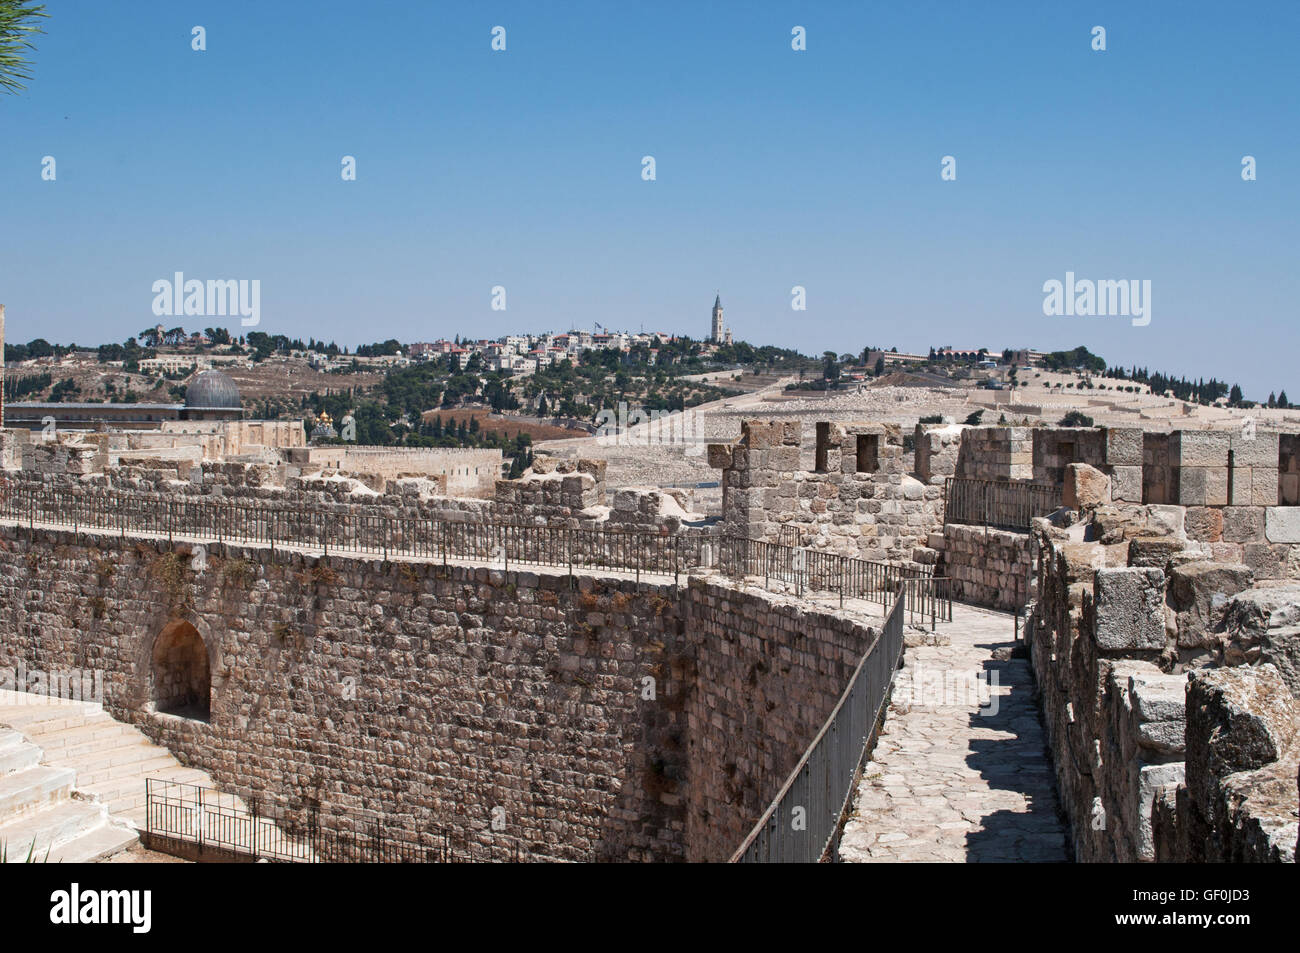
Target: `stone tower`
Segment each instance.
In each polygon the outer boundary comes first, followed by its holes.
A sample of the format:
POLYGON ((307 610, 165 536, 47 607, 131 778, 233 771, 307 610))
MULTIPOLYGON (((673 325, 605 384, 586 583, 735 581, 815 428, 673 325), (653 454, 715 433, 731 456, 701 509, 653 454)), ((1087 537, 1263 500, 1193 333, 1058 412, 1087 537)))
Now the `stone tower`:
POLYGON ((722 343, 724 338, 723 319, 723 308, 720 301, 720 292, 715 298, 715 303, 712 310, 712 324, 710 340, 715 343, 722 343))

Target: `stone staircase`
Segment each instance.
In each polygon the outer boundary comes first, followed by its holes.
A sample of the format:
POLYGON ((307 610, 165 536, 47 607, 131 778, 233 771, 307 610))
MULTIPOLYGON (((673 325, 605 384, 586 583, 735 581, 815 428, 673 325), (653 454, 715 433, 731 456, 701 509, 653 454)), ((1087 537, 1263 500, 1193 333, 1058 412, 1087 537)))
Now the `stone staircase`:
POLYGON ((105 805, 75 796, 73 789, 76 777, 75 770, 41 763, 42 751, 16 730, 0 727, 0 843, 9 863, 20 863, 30 858, 37 862, 91 862, 107 858, 134 845, 139 840, 135 830, 111 819, 105 805))
POLYGON ((244 821, 227 823, 218 832, 236 854, 311 861, 316 856, 302 840, 285 835, 269 817, 249 818, 246 804, 237 797, 219 792, 207 772, 182 765, 166 748, 154 744, 137 727, 114 720, 99 704, 0 690, 0 844, 6 844, 10 863, 25 861, 34 842, 36 859, 79 863, 104 859, 139 842, 138 831, 146 828, 146 779, 166 780, 184 786, 166 791, 168 819, 178 840, 196 841, 211 833, 212 807, 195 800, 195 786, 206 791, 229 811, 248 818, 244 821))
POLYGON ((182 766, 166 749, 152 743, 138 728, 115 721, 96 703, 56 699, 5 690, 0 692, 0 843, 6 845, 9 862, 24 862, 34 846, 34 860, 89 862, 104 859, 139 842, 137 830, 145 826, 145 777, 159 778, 209 786, 212 781, 205 772, 182 766))

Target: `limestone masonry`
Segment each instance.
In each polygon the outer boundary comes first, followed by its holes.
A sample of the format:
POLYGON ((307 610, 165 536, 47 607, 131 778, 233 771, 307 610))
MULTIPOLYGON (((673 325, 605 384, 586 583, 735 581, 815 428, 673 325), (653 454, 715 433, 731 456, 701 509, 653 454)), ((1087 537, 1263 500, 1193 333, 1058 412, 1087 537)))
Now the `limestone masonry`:
MULTIPOLYGON (((685 491, 651 486, 609 489, 604 461, 539 457, 522 479, 502 480, 500 452, 308 446, 270 422, 186 421, 145 433, 0 431, 0 669, 99 672, 107 708, 247 804, 271 799, 304 817, 322 808, 365 812, 393 839, 423 845, 450 829, 465 842, 535 860, 725 860, 740 845, 813 741, 875 639, 902 578, 937 579, 959 600, 1024 616, 1017 720, 1038 700, 1057 790, 1037 803, 1059 805, 1076 858, 1087 861, 1295 861, 1300 735, 1300 442, 1297 434, 951 425, 815 424, 746 420, 736 441, 709 445, 708 462, 721 471, 722 515, 693 512, 685 491), (741 544, 779 549, 784 574, 744 567, 741 544), (808 573, 799 553, 837 561, 838 572, 808 573), (843 591, 849 567, 880 591, 843 591)), ((873 839, 857 818, 851 851, 914 855, 873 839)), ((1037 816, 1020 825, 1026 846, 1049 840, 1057 821, 1037 816)), ((883 819, 908 815, 879 790, 861 802, 883 819)), ((1020 631, 1010 616, 984 612, 982 624, 1020 631)), ((909 636, 943 646, 942 631, 909 636)), ((1055 857, 1051 845, 1015 856, 1055 857)), ((1002 856, 986 839, 977 853, 1002 856)))

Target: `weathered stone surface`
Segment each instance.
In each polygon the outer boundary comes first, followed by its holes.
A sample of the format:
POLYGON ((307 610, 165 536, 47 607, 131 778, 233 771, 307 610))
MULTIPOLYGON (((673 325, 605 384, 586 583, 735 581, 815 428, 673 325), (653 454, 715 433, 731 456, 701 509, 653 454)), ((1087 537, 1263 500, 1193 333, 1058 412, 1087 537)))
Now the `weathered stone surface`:
POLYGON ((1231 436, 1231 448, 1233 452, 1234 466, 1239 468, 1248 467, 1277 468, 1279 459, 1279 437, 1277 433, 1256 431, 1252 439, 1247 440, 1240 433, 1231 436))
POLYGON ((1110 479, 1107 475, 1087 464, 1073 463, 1066 466, 1063 505, 1077 509, 1089 509, 1111 501, 1110 479))
POLYGON ((1224 467, 1185 467, 1178 471, 1178 502, 1185 506, 1224 506, 1228 504, 1228 468, 1224 467))
POLYGON ((1185 716, 1186 675, 1181 674, 1157 674, 1144 672, 1130 676, 1129 690, 1140 720, 1144 722, 1184 722, 1185 716))
POLYGON ((1290 547, 1284 544, 1248 543, 1243 545, 1242 562, 1251 569, 1256 580, 1282 579, 1288 576, 1288 559, 1290 552, 1290 547))
POLYGON ((1187 536, 1193 540, 1205 542, 1214 542, 1221 541, 1223 537, 1223 509, 1203 506, 1187 507, 1185 524, 1187 536))
POLYGON ((1112 469, 1111 475, 1111 498, 1116 501, 1142 503, 1142 468, 1138 466, 1117 466, 1112 469))
POLYGON ((1228 452, 1231 447, 1231 434, 1225 431, 1206 431, 1182 430, 1173 432, 1170 437, 1169 448, 1172 466, 1183 468, 1210 467, 1227 467, 1228 452))
POLYGON ((1264 509, 1252 506, 1230 506, 1222 511, 1222 537, 1224 541, 1243 543, 1260 542, 1264 540, 1264 509))
POLYGON ((1172 568, 1170 575, 1167 596, 1169 605, 1177 614, 1179 635, 1178 640, 1181 647, 1211 647, 1217 644, 1215 633, 1219 630, 1228 601, 1234 595, 1250 586, 1253 578, 1250 570, 1247 566, 1206 562, 1192 562, 1172 568))
POLYGON ((1133 567, 1165 569, 1172 555, 1183 550, 1186 545, 1185 541, 1176 537, 1158 536, 1139 536, 1131 539, 1129 543, 1128 558, 1129 565, 1133 567))
POLYGON ((1106 443, 1105 462, 1112 467, 1141 467, 1143 463, 1143 431, 1139 428, 1105 428, 1106 443))
POLYGON ((1296 800, 1294 747, 1300 710, 1271 665, 1197 670, 1189 676, 1188 700, 1186 783, 1191 808, 1187 841, 1192 860, 1294 860, 1296 829, 1285 810, 1294 811, 1296 800))
POLYGON ((1161 651, 1165 645, 1164 602, 1164 574, 1162 570, 1151 568, 1103 568, 1096 571, 1095 580, 1096 626, 1094 636, 1099 650, 1106 652, 1133 650, 1161 651))
POLYGON ((1163 791, 1171 790, 1184 779, 1184 764, 1174 763, 1142 766, 1139 770, 1139 794, 1137 810, 1138 823, 1137 860, 1147 862, 1156 860, 1156 847, 1152 813, 1157 798, 1163 791))
POLYGON ((1190 674, 1188 692, 1188 784, 1196 790, 1232 773, 1257 769, 1280 759, 1295 740, 1297 716, 1300 712, 1273 666, 1266 665, 1258 668, 1242 667, 1197 670, 1190 674))
POLYGON ((1279 471, 1275 468, 1253 468, 1251 479, 1251 505, 1270 507, 1280 504, 1280 482, 1279 471))
POLYGON ((1265 534, 1268 542, 1293 544, 1300 543, 1300 507, 1286 507, 1272 506, 1265 509, 1265 534))
POLYGON ((733 448, 726 444, 709 444, 707 448, 709 466, 718 469, 726 469, 732 467, 733 453, 733 448))
POLYGON ((1231 665, 1272 663, 1294 697, 1300 698, 1300 582, 1257 586, 1235 595, 1225 608, 1223 626, 1225 637, 1224 662, 1231 665))

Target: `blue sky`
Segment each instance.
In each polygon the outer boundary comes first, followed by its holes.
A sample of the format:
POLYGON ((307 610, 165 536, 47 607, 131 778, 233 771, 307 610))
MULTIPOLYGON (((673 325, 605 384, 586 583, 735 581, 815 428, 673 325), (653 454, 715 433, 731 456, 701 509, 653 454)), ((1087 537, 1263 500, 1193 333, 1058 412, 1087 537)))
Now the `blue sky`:
POLYGON ((1300 3, 749 3, 131 2, 52 0, 27 93, 0 98, 0 298, 8 307, 8 340, 119 341, 153 323, 151 283, 172 276, 260 279, 263 331, 349 343, 582 327, 660 328, 704 337, 717 289, 737 337, 812 351, 941 345, 1058 348, 1085 344, 1112 362, 1240 381, 1251 398, 1285 386, 1300 397, 1295 358, 1300 277, 1300 89, 1294 44, 1300 33, 1300 3), (1081 278, 1151 280, 1152 322, 1141 328, 1122 317, 1044 317, 1042 284, 1071 270, 1081 278), (1241 156, 1256 156, 1258 181, 1241 181, 1241 156), (940 181, 942 156, 957 157, 957 181, 940 181), (357 181, 341 181, 341 156, 357 157, 357 181), (492 26, 507 28, 507 51, 490 50, 492 26), (507 311, 490 310, 492 286, 507 288, 507 311), (792 286, 807 288, 807 311, 790 310, 792 286), (207 51, 190 50, 193 25, 207 28, 207 51), (790 50, 793 25, 807 28, 807 51, 790 50), (657 181, 641 180, 641 156, 656 157, 657 181), (1107 51, 1090 49, 1092 26, 1107 28, 1107 51), (43 156, 56 157, 57 181, 41 180, 43 156))

